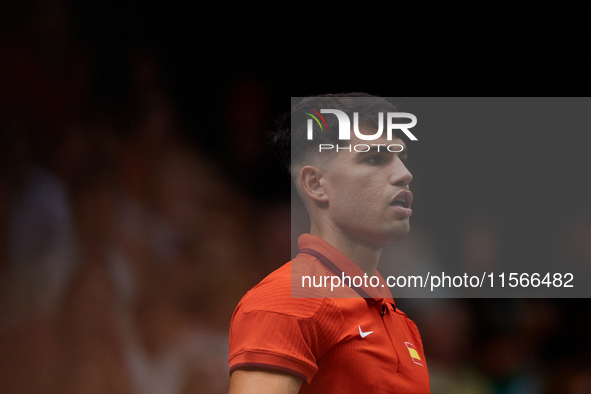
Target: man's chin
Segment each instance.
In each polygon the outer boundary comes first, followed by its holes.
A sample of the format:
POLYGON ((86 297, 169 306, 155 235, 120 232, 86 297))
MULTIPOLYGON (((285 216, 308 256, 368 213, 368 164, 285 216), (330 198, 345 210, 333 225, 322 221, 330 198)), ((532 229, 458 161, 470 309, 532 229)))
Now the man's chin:
POLYGON ((379 239, 382 241, 378 243, 383 247, 395 242, 407 236, 410 232, 410 226, 408 222, 404 223, 401 223, 397 226, 395 228, 391 228, 387 233, 384 233, 380 236, 376 236, 373 240, 379 239))
POLYGON ((390 243, 395 242, 409 235, 410 231, 410 223, 407 221, 403 223, 401 223, 393 229, 392 235, 390 243))

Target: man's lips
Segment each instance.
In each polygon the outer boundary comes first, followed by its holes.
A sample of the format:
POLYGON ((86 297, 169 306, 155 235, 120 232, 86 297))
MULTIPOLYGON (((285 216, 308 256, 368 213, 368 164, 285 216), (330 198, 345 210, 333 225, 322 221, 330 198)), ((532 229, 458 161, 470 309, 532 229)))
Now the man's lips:
POLYGON ((391 201, 390 206, 394 208, 399 214, 410 217, 412 214, 412 210, 410 207, 412 203, 413 197, 412 192, 404 190, 397 194, 391 201))
POLYGON ((399 206, 405 208, 410 208, 413 200, 413 194, 409 191, 404 190, 400 192, 394 197, 390 203, 391 206, 399 206))

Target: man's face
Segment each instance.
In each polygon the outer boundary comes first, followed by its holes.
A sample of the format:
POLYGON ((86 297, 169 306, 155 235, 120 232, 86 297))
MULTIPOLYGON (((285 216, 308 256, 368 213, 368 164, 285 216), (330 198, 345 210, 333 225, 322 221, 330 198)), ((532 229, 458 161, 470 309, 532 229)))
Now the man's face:
POLYGON ((327 164, 326 183, 324 187, 329 197, 328 204, 330 223, 345 236, 366 244, 381 247, 407 235, 410 229, 409 218, 412 213, 410 206, 413 197, 409 190, 409 184, 413 177, 404 164, 406 158, 406 145, 399 137, 389 141, 385 137, 372 141, 363 141, 353 135, 350 141, 351 151, 341 149, 327 164), (357 150, 366 150, 368 144, 371 150, 367 152, 355 152, 353 146, 364 143, 357 150), (401 151, 401 145, 405 149, 401 152, 391 152, 386 148, 394 143, 399 145, 390 146, 391 151, 401 151), (383 144, 378 149, 377 144, 383 144))

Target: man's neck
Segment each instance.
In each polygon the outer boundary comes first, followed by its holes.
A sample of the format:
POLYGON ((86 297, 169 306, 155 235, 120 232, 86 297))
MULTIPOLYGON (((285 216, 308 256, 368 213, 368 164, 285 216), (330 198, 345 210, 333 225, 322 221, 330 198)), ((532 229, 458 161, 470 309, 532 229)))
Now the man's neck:
POLYGON ((320 237, 334 247, 359 267, 363 271, 369 275, 375 275, 382 248, 378 246, 370 245, 366 244, 348 236, 338 229, 326 227, 324 228, 312 224, 310 234, 320 237))

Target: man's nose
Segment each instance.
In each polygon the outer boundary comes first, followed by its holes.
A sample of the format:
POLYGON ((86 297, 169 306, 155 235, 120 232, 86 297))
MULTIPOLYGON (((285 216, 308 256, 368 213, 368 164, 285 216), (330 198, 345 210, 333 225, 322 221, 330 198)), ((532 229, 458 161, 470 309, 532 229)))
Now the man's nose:
POLYGON ((391 184, 404 187, 410 184, 413 178, 412 174, 410 172, 402 161, 397 157, 393 164, 393 169, 390 180, 391 184))

